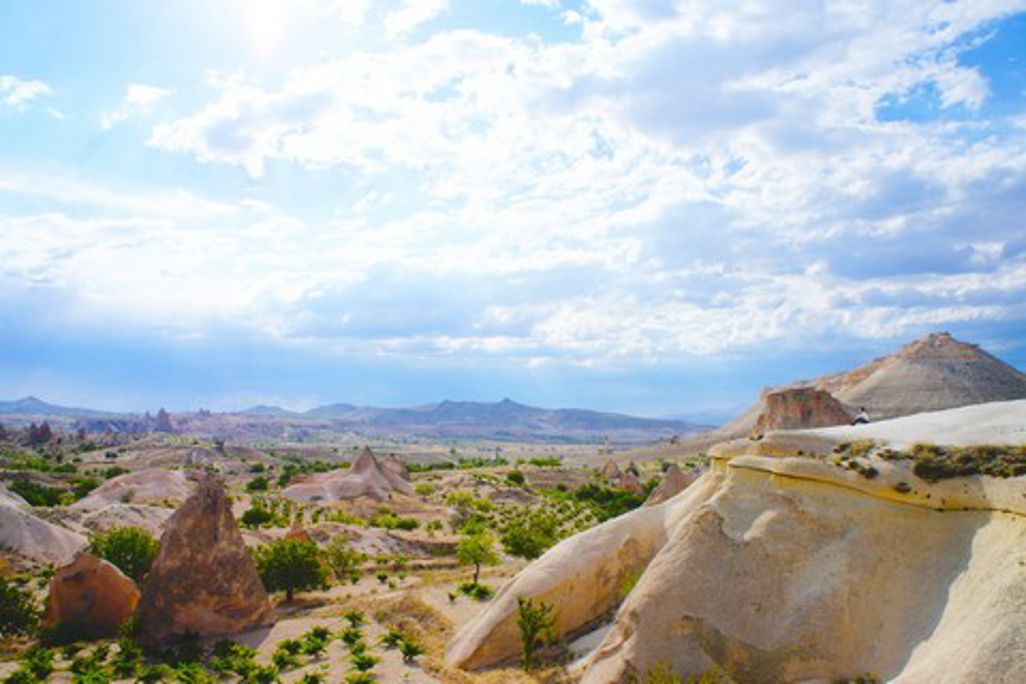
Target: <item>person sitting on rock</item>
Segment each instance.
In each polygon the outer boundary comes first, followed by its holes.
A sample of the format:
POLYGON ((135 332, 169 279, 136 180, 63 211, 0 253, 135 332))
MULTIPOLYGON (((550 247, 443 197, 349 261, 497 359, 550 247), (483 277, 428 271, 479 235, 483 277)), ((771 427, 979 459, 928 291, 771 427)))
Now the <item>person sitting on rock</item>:
POLYGON ((868 424, 870 421, 869 417, 866 411, 865 407, 861 407, 858 414, 853 421, 852 425, 864 424, 868 424))

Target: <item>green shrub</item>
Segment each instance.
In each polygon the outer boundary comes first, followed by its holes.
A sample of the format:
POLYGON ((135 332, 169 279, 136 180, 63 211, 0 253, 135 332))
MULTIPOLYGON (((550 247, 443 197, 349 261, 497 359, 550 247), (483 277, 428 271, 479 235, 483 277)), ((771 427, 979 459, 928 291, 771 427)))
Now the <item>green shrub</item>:
POLYGON ((0 576, 0 636, 6 637, 29 633, 38 625, 38 613, 30 592, 10 582, 7 578, 0 576))
POLYGON ((253 493, 254 492, 259 492, 268 491, 269 483, 267 478, 263 476, 259 476, 254 478, 247 483, 245 488, 247 492, 253 493))
POLYGON ((35 507, 52 507, 61 505, 62 501, 62 490, 46 486, 27 479, 16 479, 9 484, 8 489, 22 497, 26 502, 35 507))
POLYGON ((254 506, 246 510, 241 517, 241 523, 245 526, 251 529, 256 529, 263 525, 270 523, 274 520, 274 515, 262 507, 258 507, 254 506))
POLYGON ((128 576, 140 584, 148 572, 159 550, 159 544, 150 533, 140 527, 117 527, 91 536, 89 549, 90 553, 111 563, 128 576))
POLYGON ((348 578, 351 582, 354 575, 359 578, 361 565, 366 558, 365 554, 352 549, 344 536, 337 536, 331 540, 324 551, 326 561, 339 583, 348 578))
POLYGON ((501 540, 503 546, 508 553, 530 560, 536 559, 558 541, 558 520, 552 515, 544 511, 531 511, 507 524, 502 533, 501 540))
POLYGON ((407 637, 402 640, 398 646, 404 662, 409 663, 413 662, 417 657, 425 653, 425 649, 417 642, 407 637))
POLYGON ((518 610, 516 623, 520 631, 523 651, 523 666, 525 670, 533 670, 537 663, 537 652, 542 647, 554 639, 554 626, 555 622, 553 614, 554 606, 543 602, 534 603, 533 599, 517 596, 518 610))
POLYGON ((315 543, 298 539, 282 539, 256 549, 255 556, 258 573, 266 589, 271 592, 284 591, 288 602, 294 598, 294 591, 325 588, 328 571, 319 548, 315 543))

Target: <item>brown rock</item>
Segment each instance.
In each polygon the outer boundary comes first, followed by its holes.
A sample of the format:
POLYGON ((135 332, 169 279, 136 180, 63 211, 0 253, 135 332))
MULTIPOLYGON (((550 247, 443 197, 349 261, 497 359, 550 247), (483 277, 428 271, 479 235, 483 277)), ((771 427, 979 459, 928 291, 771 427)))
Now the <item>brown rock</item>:
POLYGON ((791 430, 849 424, 851 419, 843 405, 828 392, 810 387, 803 387, 767 392, 763 398, 763 409, 757 418, 751 436, 760 437, 770 430, 779 429, 791 430))
POLYGON ((644 493, 644 489, 636 476, 631 471, 624 471, 620 476, 618 482, 618 486, 622 489, 636 496, 638 496, 644 493))
POLYGON ((203 637, 234 634, 269 623, 271 606, 252 559, 244 544, 222 484, 210 475, 199 475, 197 490, 168 521, 161 539, 160 550, 144 585, 137 616, 140 634, 148 642, 164 642, 190 633, 203 637))
POLYGON ((297 519, 286 534, 284 539, 293 539, 309 543, 313 543, 313 539, 307 530, 303 528, 297 519))
POLYGON ((605 463, 600 472, 603 477, 609 480, 618 480, 621 475, 621 471, 615 462, 611 459, 605 463))
POLYGON ((686 474, 674 463, 667 470, 659 484, 651 492, 644 505, 651 506, 664 502, 672 498, 692 484, 697 478, 699 474, 697 470, 689 470, 686 474))
POLYGON ((53 626, 59 624, 73 627, 76 634, 96 638, 114 634, 118 627, 130 619, 140 598, 140 593, 135 583, 111 563, 97 558, 83 551, 78 553, 70 564, 58 569, 49 583, 49 593, 46 599, 43 620, 44 625, 53 626))
POLYGON ((384 461, 382 465, 384 469, 397 475, 405 481, 409 482, 411 478, 410 473, 403 460, 394 454, 390 454, 384 461))

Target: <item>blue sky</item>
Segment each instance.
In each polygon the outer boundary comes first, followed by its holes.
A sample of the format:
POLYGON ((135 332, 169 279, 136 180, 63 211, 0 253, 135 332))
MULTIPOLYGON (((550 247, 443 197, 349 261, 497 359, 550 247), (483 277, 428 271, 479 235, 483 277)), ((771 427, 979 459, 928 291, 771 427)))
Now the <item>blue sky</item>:
POLYGON ((54 401, 118 409, 237 408, 262 401, 300 408, 333 401, 394 405, 453 398, 584 406, 652 415, 701 414, 722 417, 753 399, 760 387, 850 367, 936 329, 979 343, 1022 369, 1026 360, 1026 0, 802 2, 679 0, 257 0, 67 3, 0 0, 0 396, 35 394, 54 401))

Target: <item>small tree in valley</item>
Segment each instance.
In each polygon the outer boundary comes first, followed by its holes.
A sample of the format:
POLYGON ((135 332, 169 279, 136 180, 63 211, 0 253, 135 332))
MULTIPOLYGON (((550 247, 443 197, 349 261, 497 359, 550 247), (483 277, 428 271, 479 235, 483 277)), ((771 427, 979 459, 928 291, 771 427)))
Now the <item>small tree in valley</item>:
POLYGON ((479 531, 462 538, 457 547, 457 558, 461 565, 474 565, 475 569, 472 583, 477 584, 479 580, 481 565, 495 565, 499 562, 499 558, 494 549, 494 539, 490 532, 484 531, 479 531))
POLYGON ((258 573, 266 589, 271 592, 284 591, 289 602, 293 599, 295 591, 322 588, 326 585, 328 571, 319 548, 316 543, 299 539, 282 539, 271 543, 256 550, 255 557, 258 573))

